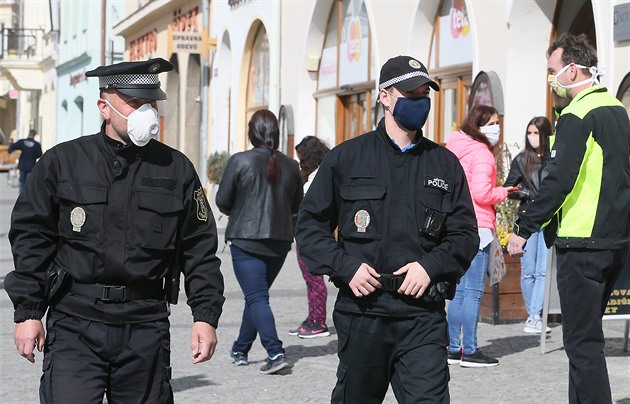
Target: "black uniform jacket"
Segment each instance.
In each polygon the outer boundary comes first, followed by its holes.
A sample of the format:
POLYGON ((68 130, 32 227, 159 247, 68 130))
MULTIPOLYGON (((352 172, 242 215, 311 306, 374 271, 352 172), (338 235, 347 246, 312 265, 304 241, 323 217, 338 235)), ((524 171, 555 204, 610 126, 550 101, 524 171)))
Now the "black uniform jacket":
POLYGON ((255 240, 268 239, 293 242, 293 227, 292 214, 297 213, 303 196, 303 187, 298 162, 277 151, 275 152, 280 169, 280 177, 277 186, 269 186, 266 173, 270 154, 270 149, 259 147, 246 151, 237 153, 230 157, 226 166, 216 197, 216 205, 222 213, 230 216, 225 234, 226 240, 237 239, 251 239, 255 240))
MULTIPOLYGON (((160 286, 175 260, 175 247, 179 243, 181 269, 184 275, 186 291, 194 320, 208 322, 216 328, 224 300, 220 260, 216 257, 217 241, 216 225, 192 163, 181 153, 155 140, 140 148, 132 144, 123 145, 101 133, 83 137, 58 145, 47 152, 36 165, 13 210, 9 235, 16 269, 7 275, 4 284, 14 304, 16 322, 42 318, 48 306, 44 293, 47 269, 53 263, 67 270, 73 282, 91 284, 122 285, 135 288, 160 286)), ((82 296, 69 291, 55 306, 56 310, 91 320, 109 323, 128 323, 149 321, 168 316, 168 307, 164 300, 140 300, 113 303, 82 296)))
POLYGON ((298 217, 296 239, 301 256, 312 273, 318 275, 329 275, 340 289, 335 307, 340 311, 402 317, 413 316, 435 306, 422 300, 380 290, 365 297, 356 298, 347 286, 362 263, 367 263, 381 273, 390 274, 408 263, 416 261, 424 267, 433 282, 445 278, 456 281, 464 274, 478 250, 479 240, 476 219, 465 175, 457 157, 446 149, 420 136, 415 147, 404 153, 390 141, 382 119, 376 130, 344 142, 333 149, 324 159, 302 203, 298 217), (332 232, 338 227, 338 241, 332 232))

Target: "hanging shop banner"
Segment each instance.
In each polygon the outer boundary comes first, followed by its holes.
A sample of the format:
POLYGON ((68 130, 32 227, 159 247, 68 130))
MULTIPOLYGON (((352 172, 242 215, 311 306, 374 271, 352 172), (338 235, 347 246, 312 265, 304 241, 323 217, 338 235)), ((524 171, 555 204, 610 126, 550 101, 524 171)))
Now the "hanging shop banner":
POLYGON ((169 41, 168 45, 169 53, 178 53, 201 54, 204 47, 202 31, 200 28, 200 20, 199 7, 195 6, 189 10, 183 12, 179 9, 174 12, 172 21, 168 28, 168 35, 169 41))

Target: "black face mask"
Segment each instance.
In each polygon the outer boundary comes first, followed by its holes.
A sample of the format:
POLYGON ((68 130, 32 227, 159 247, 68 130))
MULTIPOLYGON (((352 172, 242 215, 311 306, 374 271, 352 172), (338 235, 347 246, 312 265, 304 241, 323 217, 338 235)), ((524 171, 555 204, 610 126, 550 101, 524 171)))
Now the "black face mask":
POLYGON ((422 129, 428 117, 431 107, 431 101, 429 97, 415 97, 411 98, 397 97, 397 101, 392 114, 395 120, 403 127, 410 131, 418 131, 422 129))

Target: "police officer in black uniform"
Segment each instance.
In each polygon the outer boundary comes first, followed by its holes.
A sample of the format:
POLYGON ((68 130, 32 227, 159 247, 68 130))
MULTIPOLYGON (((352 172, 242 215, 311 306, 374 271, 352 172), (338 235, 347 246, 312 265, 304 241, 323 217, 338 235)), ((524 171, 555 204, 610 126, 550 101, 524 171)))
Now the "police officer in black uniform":
POLYGON ((191 337, 192 360, 196 364, 210 359, 216 347, 216 329, 224 300, 220 260, 216 257, 217 235, 215 223, 194 167, 185 155, 153 139, 159 130, 156 100, 167 99, 160 87, 158 73, 172 70, 174 66, 162 58, 139 62, 126 62, 100 67, 85 74, 99 77, 100 97, 97 104, 104 120, 100 132, 55 146, 40 159, 14 207, 9 237, 16 269, 7 275, 4 285, 15 307, 15 342, 19 353, 31 362, 35 361, 34 350, 44 351, 40 398, 42 403, 101 403, 105 393, 110 403, 169 403, 173 401, 170 363, 169 302, 176 302, 180 270, 184 275, 186 292, 193 317, 191 337), (41 320, 48 309, 46 335, 41 320))
POLYGON ((465 175, 456 156, 421 135, 430 110, 429 88, 440 90, 421 62, 409 56, 399 56, 386 61, 380 73, 379 97, 386 113, 375 130, 340 144, 327 155, 302 203, 298 218, 296 240, 307 266, 314 275, 328 275, 339 289, 333 317, 338 334, 338 357, 337 383, 332 395, 332 403, 382 403, 390 382, 399 403, 449 403, 447 355, 448 333, 443 299, 452 298, 456 282, 464 274, 476 252, 479 241, 473 207, 465 175), (332 233, 338 228, 337 241, 332 233))

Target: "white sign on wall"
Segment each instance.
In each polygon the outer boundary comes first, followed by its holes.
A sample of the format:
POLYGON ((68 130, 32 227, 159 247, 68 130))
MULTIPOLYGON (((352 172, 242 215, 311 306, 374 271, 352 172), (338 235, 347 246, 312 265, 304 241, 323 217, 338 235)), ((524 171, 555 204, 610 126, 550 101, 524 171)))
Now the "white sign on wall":
POLYGON ((630 39, 630 3, 626 3, 614 6, 613 25, 613 37, 614 41, 622 41, 630 39))

